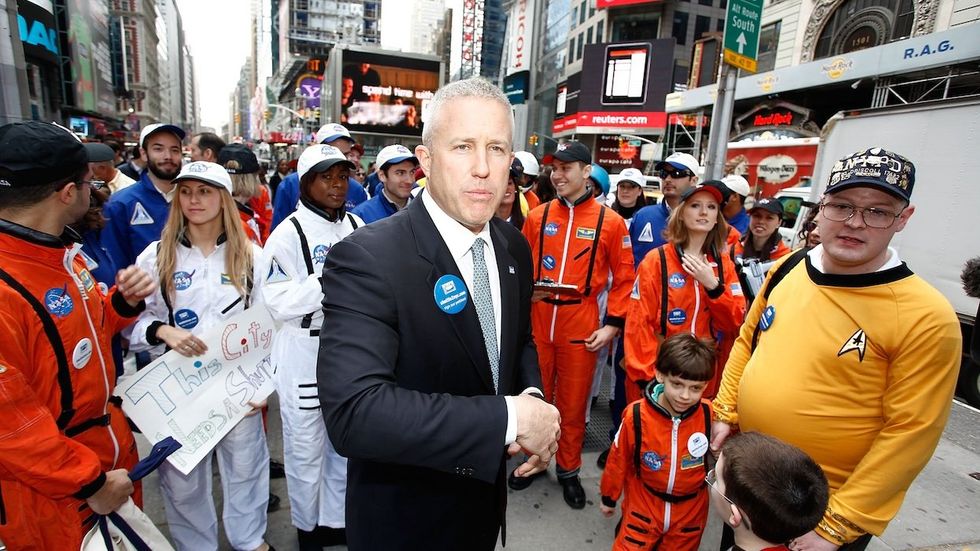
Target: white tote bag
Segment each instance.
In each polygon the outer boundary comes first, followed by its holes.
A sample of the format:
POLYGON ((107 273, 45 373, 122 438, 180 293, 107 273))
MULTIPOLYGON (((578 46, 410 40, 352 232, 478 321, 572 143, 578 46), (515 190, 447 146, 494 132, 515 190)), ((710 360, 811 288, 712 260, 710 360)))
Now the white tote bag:
POLYGON ((150 519, 130 498, 127 502, 114 512, 104 516, 100 516, 96 525, 87 533, 82 542, 81 551, 174 551, 174 549, 150 519))

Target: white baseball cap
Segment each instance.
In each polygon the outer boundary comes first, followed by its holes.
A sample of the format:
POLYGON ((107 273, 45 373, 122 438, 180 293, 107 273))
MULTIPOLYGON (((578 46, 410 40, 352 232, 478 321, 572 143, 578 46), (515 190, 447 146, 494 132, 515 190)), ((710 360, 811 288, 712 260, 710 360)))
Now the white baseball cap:
POLYGON ((225 189, 231 194, 233 194, 233 185, 230 177, 227 171, 220 165, 215 163, 204 161, 196 161, 184 165, 178 175, 172 182, 176 184, 179 182, 192 180, 199 181, 212 186, 225 189))
POLYGON ((540 171, 539 163, 532 153, 524 151, 517 151, 513 154, 520 162, 523 168, 523 172, 525 175, 538 176, 540 171))
POLYGON ((352 170, 356 169, 354 163, 348 160, 344 154, 334 146, 325 145, 313 145, 306 148, 298 159, 297 166, 298 177, 301 179, 310 171, 317 173, 325 171, 334 165, 342 162, 352 170))
POLYGON ((617 185, 625 181, 632 182, 639 186, 642 186, 646 180, 642 172, 635 168, 628 168, 621 171, 619 175, 619 179, 617 185))
POLYGON ((335 123, 331 123, 322 126, 316 133, 315 138, 315 142, 318 144, 323 144, 330 143, 339 139, 346 139, 353 143, 357 143, 351 136, 347 128, 340 124, 335 123))
POLYGON ((161 123, 154 123, 144 127, 140 133, 139 142, 140 147, 145 147, 145 140, 151 135, 155 133, 165 131, 174 134, 181 143, 186 136, 185 131, 176 125, 161 123))
POLYGON ((701 172, 701 168, 698 162, 692 155, 685 153, 675 152, 662 161, 658 162, 655 166, 655 170, 662 170, 667 164, 678 170, 688 170, 696 176, 700 176, 701 172))
POLYGON ((722 182, 733 192, 743 197, 747 197, 750 193, 750 188, 749 184, 745 178, 739 175, 732 174, 722 178, 722 182))
POLYGON ((404 161, 411 160, 418 164, 418 159, 408 148, 400 144, 396 144, 387 146, 380 151, 376 159, 377 166, 382 170, 388 166, 404 162, 404 161))

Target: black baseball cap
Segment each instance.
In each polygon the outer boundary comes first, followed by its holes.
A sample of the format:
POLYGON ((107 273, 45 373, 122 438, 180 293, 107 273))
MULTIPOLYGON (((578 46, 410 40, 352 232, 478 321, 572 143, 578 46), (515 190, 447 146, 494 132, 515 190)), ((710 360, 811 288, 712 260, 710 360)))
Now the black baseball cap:
POLYGON ((852 154, 836 162, 831 169, 829 181, 825 193, 832 194, 855 187, 870 187, 878 189, 909 202, 915 179, 915 168, 912 162, 902 156, 878 147, 873 147, 852 154))
POLYGON ((218 155, 218 164, 222 165, 229 174, 249 174, 256 173, 260 170, 260 166, 254 153, 244 144, 233 143, 225 146, 221 149, 218 155), (229 161, 236 161, 239 168, 229 168, 227 165, 229 161))
POLYGON ((720 192, 722 197, 721 202, 724 203, 728 201, 731 196, 734 192, 726 185, 722 181, 718 180, 707 180, 700 185, 714 187, 720 192))
POLYGON ((78 175, 81 171, 87 170, 89 159, 86 149, 78 138, 68 130, 56 124, 36 121, 21 121, 0 126, 0 187, 29 187, 47 184, 78 175))
POLYGON ((84 148, 86 149, 88 156, 88 162, 96 162, 111 161, 115 159, 115 152, 107 145, 103 143, 94 142, 84 143, 84 148))
POLYGON ((592 164, 591 150, 579 141, 568 141, 559 144, 555 152, 544 156, 543 161, 546 164, 550 164, 556 159, 563 162, 569 162, 578 161, 587 164, 592 164))
POLYGON ((524 173, 524 169, 523 165, 520 160, 516 157, 514 157, 510 169, 510 177, 515 178, 521 177, 524 173))
POLYGON ((784 214, 784 209, 782 204, 778 199, 770 197, 765 197, 756 201, 752 208, 748 212, 750 213, 756 210, 765 210, 774 214, 782 218, 784 214))

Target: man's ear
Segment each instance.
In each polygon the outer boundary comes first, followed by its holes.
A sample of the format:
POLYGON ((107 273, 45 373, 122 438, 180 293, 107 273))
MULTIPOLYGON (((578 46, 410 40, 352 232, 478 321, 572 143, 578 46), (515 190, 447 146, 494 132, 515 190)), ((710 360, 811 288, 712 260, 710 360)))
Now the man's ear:
POLYGON ((662 384, 665 383, 663 374, 658 370, 655 370, 655 378, 657 382, 662 384))
POLYGON ((728 524, 734 528, 738 527, 742 524, 743 520, 743 516, 740 510, 733 504, 729 504, 731 514, 728 520, 728 524))
POLYGON ((79 186, 74 182, 67 183, 55 193, 61 203, 69 206, 75 202, 75 197, 80 191, 79 186))
MULTIPOLYGON (((426 145, 416 145, 415 154, 419 161, 419 166, 421 166, 426 176, 430 173, 431 159, 431 155, 426 145)), ((378 172, 380 173, 380 167, 377 168, 378 172)))

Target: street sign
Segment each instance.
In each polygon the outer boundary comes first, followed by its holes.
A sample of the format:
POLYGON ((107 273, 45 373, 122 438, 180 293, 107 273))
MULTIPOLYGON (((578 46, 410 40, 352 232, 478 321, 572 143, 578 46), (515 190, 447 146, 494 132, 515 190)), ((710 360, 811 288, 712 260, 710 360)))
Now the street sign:
POLYGON ((763 0, 729 0, 726 17, 723 58, 726 63, 753 73, 757 71, 757 61, 763 0))

